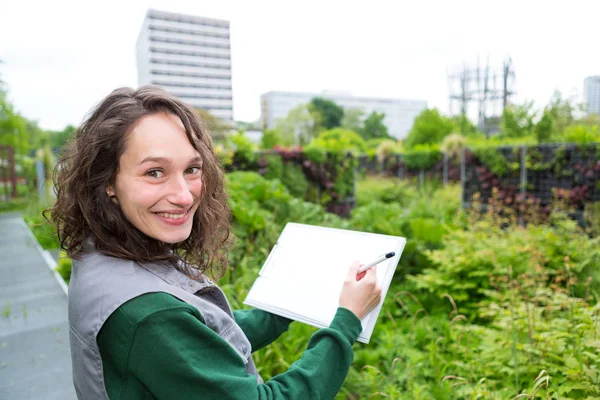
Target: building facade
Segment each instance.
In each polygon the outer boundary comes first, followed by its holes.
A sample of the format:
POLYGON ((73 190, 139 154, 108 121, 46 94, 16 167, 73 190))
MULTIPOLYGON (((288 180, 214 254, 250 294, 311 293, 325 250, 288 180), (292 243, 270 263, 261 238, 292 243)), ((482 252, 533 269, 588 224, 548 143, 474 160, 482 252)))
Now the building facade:
POLYGON ((600 114, 600 75, 588 77, 584 81, 584 100, 586 104, 586 109, 588 114, 600 114))
POLYGON ((180 98, 192 107, 202 109, 225 121, 233 122, 233 105, 230 44, 230 29, 228 21, 205 18, 150 9, 146 15, 137 42, 137 60, 138 82, 140 86, 148 84, 158 85, 180 98))
POLYGON ((261 123, 264 129, 274 129, 278 119, 285 118, 292 109, 300 105, 309 103, 315 97, 322 97, 333 101, 345 109, 361 109, 364 113, 364 119, 373 111, 386 113, 384 121, 390 135, 398 139, 404 139, 412 127, 415 117, 428 106, 426 101, 359 97, 355 97, 347 93, 324 92, 320 93, 305 93, 272 91, 261 95, 261 123))

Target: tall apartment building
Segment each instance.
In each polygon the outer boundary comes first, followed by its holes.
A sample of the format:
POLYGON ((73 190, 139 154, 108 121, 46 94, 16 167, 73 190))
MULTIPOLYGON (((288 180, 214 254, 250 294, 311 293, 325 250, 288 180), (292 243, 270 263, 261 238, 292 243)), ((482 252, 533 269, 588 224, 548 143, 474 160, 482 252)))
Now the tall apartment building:
POLYGON ((300 105, 309 103, 315 97, 322 97, 333 101, 345 109, 353 108, 360 109, 364 112, 364 118, 374 111, 385 113, 384 123, 388 129, 390 135, 398 139, 405 138, 413 125, 414 119, 419 113, 427 107, 427 101, 359 97, 355 97, 347 93, 325 92, 320 94, 316 93, 282 92, 276 91, 271 91, 261 95, 261 125, 268 130, 274 128, 278 119, 286 117, 290 110, 300 105))
POLYGON ((233 107, 231 69, 230 30, 228 21, 205 18, 150 9, 146 15, 137 42, 137 65, 139 85, 153 84, 158 85, 180 98, 192 107, 207 110, 213 115, 225 121, 233 122, 233 107))
POLYGON ((584 81, 584 100, 586 104, 586 109, 588 114, 600 114, 600 75, 588 77, 584 81))

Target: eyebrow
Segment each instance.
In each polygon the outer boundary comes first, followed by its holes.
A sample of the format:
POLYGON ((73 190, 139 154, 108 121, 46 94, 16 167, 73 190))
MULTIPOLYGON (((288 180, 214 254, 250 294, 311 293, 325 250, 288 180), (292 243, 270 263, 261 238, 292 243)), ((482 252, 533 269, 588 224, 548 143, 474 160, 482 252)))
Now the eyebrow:
MULTIPOLYGON (((169 164, 173 163, 171 158, 163 157, 155 157, 151 156, 143 159, 138 165, 144 164, 144 163, 149 162, 164 163, 169 164)), ((189 160, 189 163, 202 163, 202 160, 200 156, 196 156, 189 160)))

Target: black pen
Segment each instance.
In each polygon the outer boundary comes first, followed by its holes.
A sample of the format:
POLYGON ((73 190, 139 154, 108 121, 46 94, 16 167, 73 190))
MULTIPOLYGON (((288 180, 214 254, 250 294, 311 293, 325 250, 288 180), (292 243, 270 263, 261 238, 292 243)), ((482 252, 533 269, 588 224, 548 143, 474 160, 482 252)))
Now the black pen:
POLYGON ((382 255, 375 260, 360 267, 358 271, 358 274, 362 273, 366 271, 376 265, 390 258, 395 256, 395 252, 389 252, 387 253, 382 255))

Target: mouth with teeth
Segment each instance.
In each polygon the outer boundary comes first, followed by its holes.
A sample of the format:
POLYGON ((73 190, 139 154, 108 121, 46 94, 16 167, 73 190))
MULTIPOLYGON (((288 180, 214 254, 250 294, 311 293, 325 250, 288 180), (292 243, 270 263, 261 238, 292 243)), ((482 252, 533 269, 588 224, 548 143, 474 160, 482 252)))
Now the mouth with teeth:
POLYGON ((170 212, 156 212, 154 213, 161 221, 170 225, 181 225, 188 221, 190 214, 190 209, 185 211, 181 210, 176 213, 170 212))

